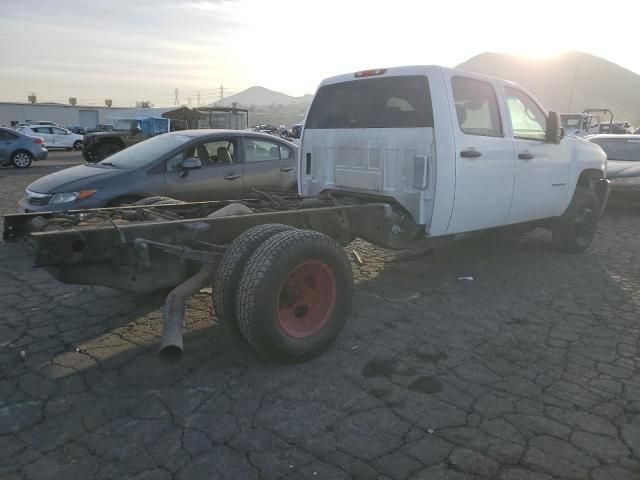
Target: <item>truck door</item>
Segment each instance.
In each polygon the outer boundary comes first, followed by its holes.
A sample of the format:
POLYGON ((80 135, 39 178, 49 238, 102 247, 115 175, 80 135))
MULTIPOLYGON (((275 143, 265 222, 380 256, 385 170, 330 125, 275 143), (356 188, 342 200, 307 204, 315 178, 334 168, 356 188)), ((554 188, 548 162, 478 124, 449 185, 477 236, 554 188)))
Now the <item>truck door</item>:
POLYGON ((515 143, 516 159, 514 195, 512 206, 507 219, 509 224, 551 217, 560 215, 565 206, 569 187, 571 150, 568 142, 561 140, 560 144, 545 142, 546 115, 540 106, 525 92, 513 87, 505 87, 504 91, 515 143))
POLYGON ((455 148, 455 194, 453 208, 447 234, 497 227, 505 223, 512 200, 514 181, 514 150, 513 139, 506 136, 502 120, 505 114, 498 101, 494 83, 490 81, 445 73, 448 77, 455 109, 452 113, 455 148))
POLYGON ((244 197, 242 165, 237 162, 235 139, 229 138, 204 141, 189 149, 182 154, 167 161, 165 177, 166 194, 171 197, 187 201, 201 201, 240 198, 244 197), (192 157, 200 159, 202 165, 200 169, 192 170, 186 172, 181 169, 181 160, 188 157, 192 157))

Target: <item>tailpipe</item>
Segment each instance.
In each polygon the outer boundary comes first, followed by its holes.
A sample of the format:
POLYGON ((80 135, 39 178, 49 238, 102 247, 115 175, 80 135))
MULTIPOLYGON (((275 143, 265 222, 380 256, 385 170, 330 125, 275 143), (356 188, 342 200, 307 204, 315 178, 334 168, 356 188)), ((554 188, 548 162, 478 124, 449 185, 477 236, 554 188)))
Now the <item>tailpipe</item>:
POLYGON ((166 298, 163 310, 163 334, 159 350, 159 355, 162 361, 173 363, 180 361, 183 355, 183 340, 185 303, 186 299, 197 293, 202 288, 209 285, 217 264, 203 264, 198 273, 173 289, 166 298))

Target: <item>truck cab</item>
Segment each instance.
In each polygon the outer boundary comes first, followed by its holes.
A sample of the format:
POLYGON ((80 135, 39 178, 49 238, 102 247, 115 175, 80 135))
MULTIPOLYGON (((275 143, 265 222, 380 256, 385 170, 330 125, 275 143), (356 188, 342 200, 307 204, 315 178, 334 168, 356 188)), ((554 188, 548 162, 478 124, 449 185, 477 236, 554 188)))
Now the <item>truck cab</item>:
POLYGON ((369 70, 328 78, 320 84, 307 116, 301 142, 299 182, 303 196, 313 196, 326 192, 354 195, 390 202, 396 210, 411 217, 430 238, 561 217, 569 207, 577 187, 593 189, 601 208, 606 201, 606 155, 582 139, 563 135, 558 113, 546 111, 530 93, 515 83, 483 75, 435 66, 413 66, 369 70))

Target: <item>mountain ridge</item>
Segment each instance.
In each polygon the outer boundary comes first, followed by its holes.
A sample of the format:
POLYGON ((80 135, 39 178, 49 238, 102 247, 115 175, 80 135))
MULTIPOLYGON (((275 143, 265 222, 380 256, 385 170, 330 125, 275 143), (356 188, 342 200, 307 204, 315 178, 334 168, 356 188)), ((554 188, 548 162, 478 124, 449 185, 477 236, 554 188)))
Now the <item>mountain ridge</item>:
POLYGON ((308 94, 298 97, 292 96, 260 86, 252 86, 236 94, 229 96, 221 101, 215 102, 208 106, 221 106, 230 107, 234 103, 242 107, 279 105, 288 106, 299 104, 309 105, 314 95, 308 94))
POLYGON ((635 125, 640 124, 640 75, 624 67, 603 58, 583 52, 568 52, 549 59, 529 59, 510 54, 491 52, 485 52, 470 58, 455 68, 498 77, 513 81, 523 86, 539 99, 546 108, 563 113, 580 112, 587 108, 608 108, 613 111, 615 120, 626 120, 635 125))

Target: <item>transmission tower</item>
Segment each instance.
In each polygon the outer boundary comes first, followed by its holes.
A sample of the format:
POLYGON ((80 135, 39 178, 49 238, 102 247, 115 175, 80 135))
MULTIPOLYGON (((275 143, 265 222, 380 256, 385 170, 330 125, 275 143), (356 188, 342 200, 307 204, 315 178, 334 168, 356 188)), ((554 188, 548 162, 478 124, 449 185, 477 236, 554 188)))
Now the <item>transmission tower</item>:
POLYGON ((180 106, 179 99, 179 92, 178 88, 175 88, 174 95, 174 105, 175 107, 179 107, 180 106))
POLYGON ((222 102, 224 98, 224 88, 222 84, 220 86, 220 102, 222 102))
POLYGON ((197 92, 197 107, 200 108, 201 106, 200 96, 200 92, 197 92))

